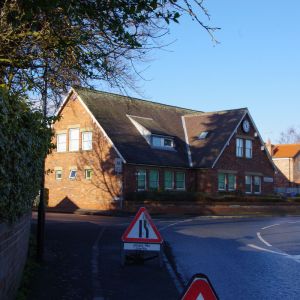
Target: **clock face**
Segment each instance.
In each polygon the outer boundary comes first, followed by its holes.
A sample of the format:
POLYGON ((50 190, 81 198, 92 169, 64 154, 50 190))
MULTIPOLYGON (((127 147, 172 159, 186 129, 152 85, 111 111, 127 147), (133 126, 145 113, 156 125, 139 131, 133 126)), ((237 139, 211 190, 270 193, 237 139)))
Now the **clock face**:
POLYGON ((250 129, 250 124, 248 120, 244 120, 242 124, 242 129, 243 127, 244 132, 248 133, 250 129))

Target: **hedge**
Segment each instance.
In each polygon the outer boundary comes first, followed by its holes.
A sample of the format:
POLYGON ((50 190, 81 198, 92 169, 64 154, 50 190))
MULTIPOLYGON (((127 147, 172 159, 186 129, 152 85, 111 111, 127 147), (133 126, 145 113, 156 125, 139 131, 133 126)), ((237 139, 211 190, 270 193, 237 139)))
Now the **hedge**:
POLYGON ((51 118, 44 119, 42 113, 32 109, 26 100, 20 97, 10 95, 2 88, 0 91, 0 222, 7 221, 11 222, 30 210, 31 206, 33 200, 39 192, 44 160, 49 150, 52 146, 51 141, 52 132, 50 126, 51 118))
POLYGON ((178 202, 182 201, 195 202, 211 203, 216 202, 253 202, 251 203, 260 202, 278 202, 282 200, 281 196, 271 195, 246 195, 238 193, 219 193, 212 195, 199 192, 177 191, 142 191, 136 192, 128 193, 125 198, 126 201, 134 201, 138 202, 143 201, 166 202, 178 202))

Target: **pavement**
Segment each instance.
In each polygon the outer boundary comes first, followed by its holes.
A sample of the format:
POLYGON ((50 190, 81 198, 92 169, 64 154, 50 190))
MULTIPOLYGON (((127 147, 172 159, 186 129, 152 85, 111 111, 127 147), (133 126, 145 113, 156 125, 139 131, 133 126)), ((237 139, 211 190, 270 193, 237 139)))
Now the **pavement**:
MULTIPOLYGON (((161 268, 157 259, 150 260, 145 262, 128 261, 123 268, 120 263, 120 237, 130 222, 131 218, 126 218, 99 216, 69 215, 63 214, 47 214, 45 248, 45 257, 44 262, 38 270, 32 284, 31 292, 28 299, 33 300, 72 300, 135 299, 178 299, 179 292, 169 271, 166 264, 161 268)), ((36 230, 35 215, 33 218, 32 231, 36 230)))

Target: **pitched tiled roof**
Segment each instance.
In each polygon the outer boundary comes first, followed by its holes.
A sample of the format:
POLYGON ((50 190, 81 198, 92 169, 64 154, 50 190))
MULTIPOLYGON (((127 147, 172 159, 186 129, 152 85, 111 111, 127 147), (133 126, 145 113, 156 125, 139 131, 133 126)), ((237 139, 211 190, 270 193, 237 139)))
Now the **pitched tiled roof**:
POLYGON ((240 109, 232 110, 191 115, 186 115, 184 118, 185 120, 193 165, 200 168, 211 167, 221 152, 224 146, 239 123, 247 111, 247 109, 240 109), (198 139, 200 132, 208 132, 206 138, 202 139, 198 139))
POLYGON ((84 102, 97 120, 101 125, 116 147, 128 163, 181 167, 188 167, 188 159, 187 155, 181 116, 190 113, 195 113, 195 111, 133 98, 123 96, 109 93, 100 92, 83 88, 75 88, 74 90, 84 102), (169 135, 175 137, 176 151, 169 151, 151 148, 144 138, 126 115, 148 118, 154 120, 145 124, 147 119, 143 119, 145 123, 137 118, 135 120, 143 124, 148 129, 157 131, 160 128, 169 135))
POLYGON ((75 91, 86 105, 110 138, 116 147, 128 163, 178 167, 189 167, 189 161, 185 138, 184 128, 182 122, 182 116, 184 116, 192 157, 193 167, 211 167, 223 148, 230 136, 245 113, 247 109, 241 109, 219 112, 207 113, 138 99, 119 95, 82 88, 74 88, 75 91), (154 134, 173 136, 176 147, 176 151, 170 151, 151 148, 150 146, 131 121, 129 117, 147 129, 154 134), (196 138, 202 131, 209 131, 208 135, 203 141, 196 138))
POLYGON ((300 151, 300 144, 279 144, 273 146, 273 158, 292 158, 296 156, 300 151))

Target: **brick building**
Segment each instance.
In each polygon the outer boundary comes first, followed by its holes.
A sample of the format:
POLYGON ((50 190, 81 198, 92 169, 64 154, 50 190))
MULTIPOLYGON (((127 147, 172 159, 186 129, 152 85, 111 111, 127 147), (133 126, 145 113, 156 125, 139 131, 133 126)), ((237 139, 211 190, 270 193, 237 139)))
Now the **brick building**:
POLYGON ((279 188, 296 187, 300 187, 300 144, 281 144, 273 145, 269 140, 266 146, 272 157, 273 161, 277 168, 278 172, 275 177, 275 186, 279 188))
POLYGON ((208 113, 161 104, 83 88, 72 88, 58 112, 60 119, 54 124, 56 149, 47 157, 46 167, 49 171, 46 177, 46 187, 49 191, 49 206, 53 207, 74 206, 74 208, 99 209, 109 209, 119 205, 124 198, 132 192, 147 191, 197 191, 211 193, 237 191, 250 194, 269 194, 273 192, 273 181, 275 168, 249 112, 246 108, 208 113))

